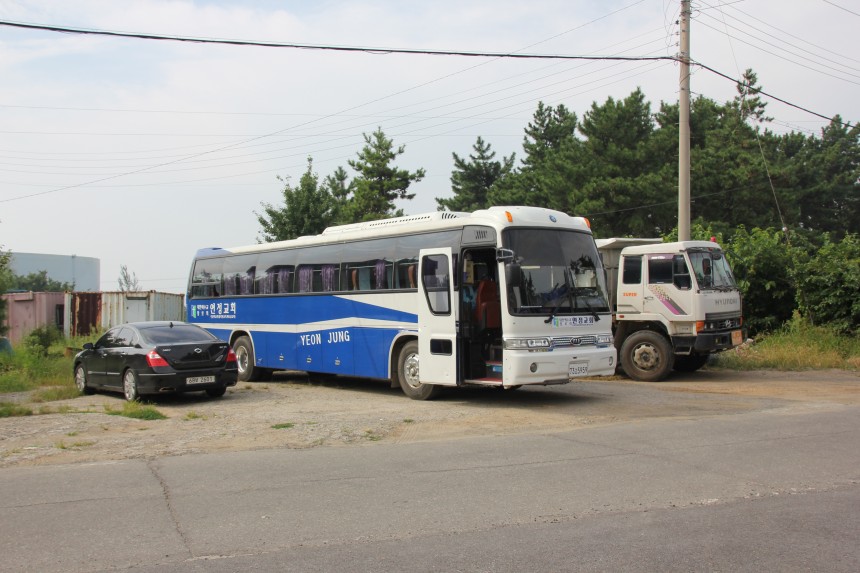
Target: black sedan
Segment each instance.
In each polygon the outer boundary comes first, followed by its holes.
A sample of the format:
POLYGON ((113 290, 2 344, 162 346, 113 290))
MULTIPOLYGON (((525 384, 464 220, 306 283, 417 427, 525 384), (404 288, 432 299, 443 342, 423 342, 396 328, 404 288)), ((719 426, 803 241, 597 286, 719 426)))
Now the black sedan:
POLYGON ((74 363, 75 384, 81 392, 91 394, 97 389, 123 392, 127 400, 133 401, 143 394, 204 391, 211 397, 224 396, 227 387, 236 385, 238 373, 236 356, 229 344, 196 325, 180 322, 157 321, 128 323, 111 328, 95 343, 86 343, 83 350, 76 355, 74 363))

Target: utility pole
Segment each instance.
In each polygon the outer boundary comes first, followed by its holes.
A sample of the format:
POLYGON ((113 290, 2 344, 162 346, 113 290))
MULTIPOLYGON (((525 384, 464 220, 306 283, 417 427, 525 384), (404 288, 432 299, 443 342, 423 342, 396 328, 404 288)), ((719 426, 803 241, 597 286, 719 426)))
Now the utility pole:
POLYGON ((678 241, 690 241, 690 36, 690 0, 681 0, 680 27, 680 48, 679 55, 680 69, 679 92, 679 187, 678 210, 678 241))

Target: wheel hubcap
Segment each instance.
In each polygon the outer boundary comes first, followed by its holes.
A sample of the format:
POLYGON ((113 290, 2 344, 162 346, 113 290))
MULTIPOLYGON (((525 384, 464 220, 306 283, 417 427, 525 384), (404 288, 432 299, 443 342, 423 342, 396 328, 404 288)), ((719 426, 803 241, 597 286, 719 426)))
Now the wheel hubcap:
POLYGON ((248 364, 248 354, 244 347, 238 347, 235 351, 237 358, 237 365, 239 372, 243 373, 247 370, 248 364))
POLYGON ((127 398, 132 399, 136 398, 136 390, 133 377, 130 373, 127 373, 124 378, 124 388, 125 394, 127 398))
POLYGON ((659 353, 655 347, 649 344, 644 344, 639 346, 634 350, 633 357, 634 364, 639 368, 643 370, 652 370, 658 367, 660 361, 660 357, 659 353))
POLYGON ((418 389, 421 385, 419 378, 419 356, 416 354, 410 354, 405 361, 403 372, 404 378, 409 386, 418 389))
POLYGON ((78 368, 76 371, 75 381, 77 389, 82 392, 84 391, 85 387, 85 382, 84 373, 82 368, 78 368))

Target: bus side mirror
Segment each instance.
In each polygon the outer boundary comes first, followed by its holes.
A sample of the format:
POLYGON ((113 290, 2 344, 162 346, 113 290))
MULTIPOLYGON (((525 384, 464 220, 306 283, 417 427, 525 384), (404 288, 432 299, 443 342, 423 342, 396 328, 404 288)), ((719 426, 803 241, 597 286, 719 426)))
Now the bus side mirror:
POLYGON ((496 252, 496 258, 497 262, 507 263, 514 260, 514 251, 509 249, 499 248, 496 252))
POLYGON ((520 287, 522 283, 522 270, 520 264, 513 263, 506 265, 505 270, 506 283, 508 287, 515 288, 520 287))

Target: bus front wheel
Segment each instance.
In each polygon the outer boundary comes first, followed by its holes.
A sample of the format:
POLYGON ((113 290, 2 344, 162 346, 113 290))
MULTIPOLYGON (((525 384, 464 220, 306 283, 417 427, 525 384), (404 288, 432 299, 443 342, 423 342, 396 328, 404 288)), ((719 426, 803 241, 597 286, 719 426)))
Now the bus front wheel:
POLYGON ((396 374, 400 385, 403 391, 409 398, 417 400, 429 400, 438 395, 439 390, 438 386, 421 383, 419 377, 419 362, 418 345, 417 341, 410 341, 403 346, 399 354, 396 374))

